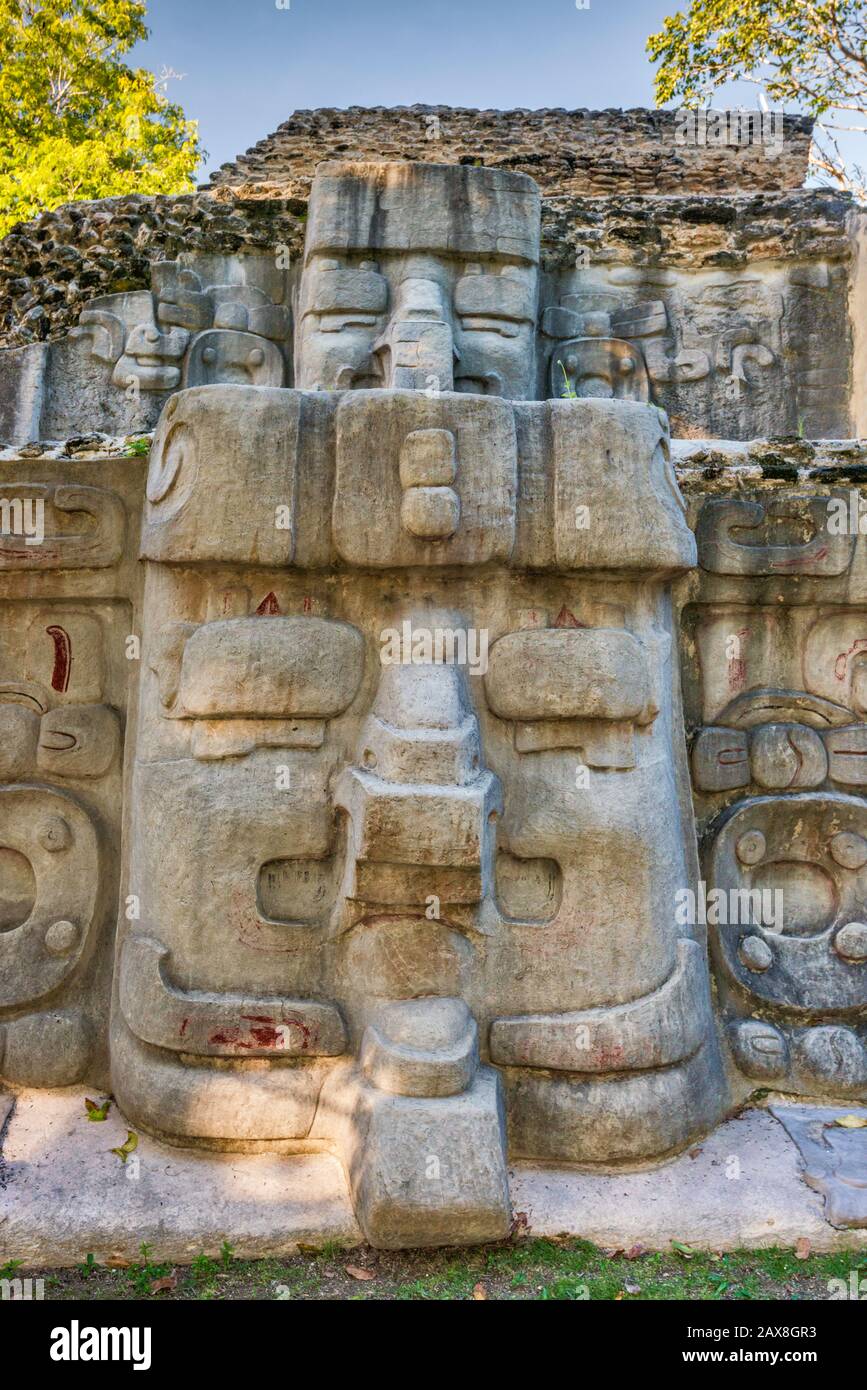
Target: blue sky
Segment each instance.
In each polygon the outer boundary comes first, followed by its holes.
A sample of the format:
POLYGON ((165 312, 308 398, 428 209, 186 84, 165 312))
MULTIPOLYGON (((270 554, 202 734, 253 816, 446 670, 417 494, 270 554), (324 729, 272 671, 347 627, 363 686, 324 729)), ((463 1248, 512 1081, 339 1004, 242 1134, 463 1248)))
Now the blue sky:
POLYGON ((201 177, 275 129, 295 108, 361 105, 406 105, 423 102, 482 107, 591 107, 652 105, 653 70, 643 49, 647 38, 678 5, 676 0, 591 0, 589 9, 578 9, 574 0, 289 0, 290 9, 278 9, 276 0, 148 0, 151 39, 135 51, 136 62, 159 73, 164 66, 186 75, 167 89, 200 124, 201 137, 209 156, 201 177))
MULTIPOLYGON (((274 130, 295 109, 321 106, 443 104, 477 107, 624 107, 653 105, 653 70, 645 51, 647 37, 688 0, 589 0, 589 8, 578 8, 575 0, 148 0, 149 41, 135 49, 134 60, 160 74, 164 67, 185 76, 166 88, 200 124, 202 142, 209 155, 199 179, 274 130)), ((754 87, 728 88, 717 102, 756 107, 754 87)))

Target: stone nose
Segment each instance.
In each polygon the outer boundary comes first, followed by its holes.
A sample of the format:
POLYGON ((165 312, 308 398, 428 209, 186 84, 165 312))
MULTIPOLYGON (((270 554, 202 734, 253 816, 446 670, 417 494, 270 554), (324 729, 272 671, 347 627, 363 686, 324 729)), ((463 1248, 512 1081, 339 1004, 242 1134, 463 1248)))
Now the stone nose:
POLYGON ((392 314, 387 328, 376 344, 374 351, 383 355, 385 386, 391 388, 442 391, 452 391, 454 383, 454 364, 456 353, 453 331, 446 296, 440 284, 432 279, 418 277, 403 280, 397 290, 392 314))

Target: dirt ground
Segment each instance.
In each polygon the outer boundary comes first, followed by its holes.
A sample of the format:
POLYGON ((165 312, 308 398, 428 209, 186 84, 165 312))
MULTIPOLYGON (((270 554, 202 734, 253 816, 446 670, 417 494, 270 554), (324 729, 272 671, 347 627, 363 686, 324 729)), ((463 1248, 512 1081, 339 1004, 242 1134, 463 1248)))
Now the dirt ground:
POLYGON ((138 1264, 107 1269, 88 1254, 77 1268, 62 1271, 24 1269, 13 1261, 0 1269, 0 1279, 42 1278, 45 1300, 388 1300, 594 1300, 598 1301, 747 1300, 829 1300, 835 1287, 830 1280, 867 1280, 867 1249, 835 1255, 813 1255, 802 1241, 797 1251, 776 1249, 722 1254, 699 1253, 673 1242, 671 1252, 607 1251, 573 1239, 557 1241, 518 1237, 498 1245, 468 1249, 386 1252, 360 1247, 348 1251, 335 1247, 300 1252, 295 1257, 256 1261, 236 1260, 228 1245, 217 1258, 204 1254, 185 1267, 155 1262, 144 1246, 138 1264))

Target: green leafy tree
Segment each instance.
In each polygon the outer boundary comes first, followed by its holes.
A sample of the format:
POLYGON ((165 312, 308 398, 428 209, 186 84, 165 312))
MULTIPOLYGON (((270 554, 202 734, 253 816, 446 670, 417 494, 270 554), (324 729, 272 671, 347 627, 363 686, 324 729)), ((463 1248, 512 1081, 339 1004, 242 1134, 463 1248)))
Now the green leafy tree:
POLYGON ((146 70, 129 68, 121 59, 136 43, 147 37, 146 4, 123 0, 0 0, 0 236, 17 222, 69 201, 137 193, 174 193, 190 191, 194 171, 202 155, 196 122, 187 120, 181 108, 169 101, 161 87, 167 85, 146 70))
POLYGON ((867 186, 864 170, 857 164, 848 165, 838 146, 840 132, 867 133, 867 0, 692 0, 689 9, 666 19, 661 30, 649 38, 647 48, 652 60, 660 64, 654 83, 658 106, 678 97, 687 105, 697 104, 719 87, 734 80, 751 82, 762 88, 773 102, 799 106, 817 119, 811 162, 812 170, 824 180, 864 197, 867 186))

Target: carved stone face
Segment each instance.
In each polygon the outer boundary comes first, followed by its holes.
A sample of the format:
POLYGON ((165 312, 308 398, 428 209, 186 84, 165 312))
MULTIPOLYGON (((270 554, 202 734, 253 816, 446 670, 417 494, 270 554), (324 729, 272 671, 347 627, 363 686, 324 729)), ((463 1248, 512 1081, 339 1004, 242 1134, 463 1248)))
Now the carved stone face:
POLYGON ((295 383, 303 389, 419 388, 432 394, 454 390, 523 400, 533 395, 537 280, 535 239, 538 204, 526 180, 517 179, 491 193, 489 171, 431 166, 326 166, 314 185, 298 313, 295 383), (461 216, 460 197, 485 207, 485 222, 480 228, 461 216))

